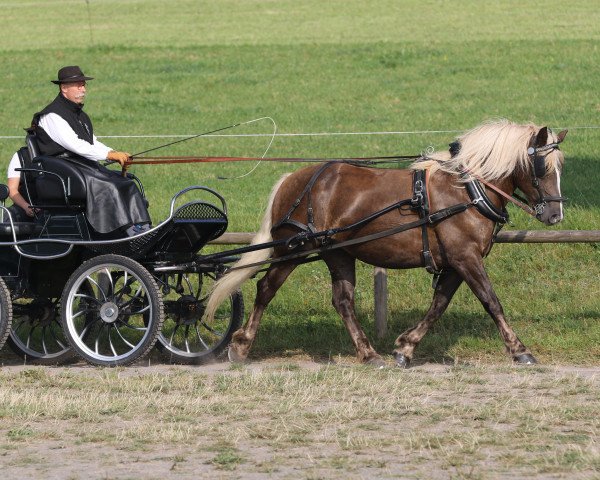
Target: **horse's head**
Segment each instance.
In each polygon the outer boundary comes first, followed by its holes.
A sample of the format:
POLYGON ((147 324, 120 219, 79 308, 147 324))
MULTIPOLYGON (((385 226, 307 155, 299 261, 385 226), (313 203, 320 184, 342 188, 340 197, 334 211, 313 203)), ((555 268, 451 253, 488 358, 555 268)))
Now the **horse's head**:
POLYGON ((537 133, 533 135, 527 151, 529 160, 524 169, 517 174, 516 185, 525 195, 529 203, 535 211, 536 218, 547 225, 555 225, 563 219, 563 203, 567 199, 561 196, 560 179, 565 158, 559 148, 559 144, 564 140, 568 130, 562 131, 557 135, 546 127, 541 127, 537 133))

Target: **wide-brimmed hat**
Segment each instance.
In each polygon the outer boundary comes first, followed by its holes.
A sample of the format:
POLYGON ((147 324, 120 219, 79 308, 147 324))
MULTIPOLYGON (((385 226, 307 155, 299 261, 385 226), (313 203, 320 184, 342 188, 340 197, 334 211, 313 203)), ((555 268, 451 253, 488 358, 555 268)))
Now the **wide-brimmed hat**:
POLYGON ((76 82, 91 80, 94 78, 85 76, 79 66, 65 66, 58 71, 58 80, 52 80, 52 83, 57 84, 76 82))

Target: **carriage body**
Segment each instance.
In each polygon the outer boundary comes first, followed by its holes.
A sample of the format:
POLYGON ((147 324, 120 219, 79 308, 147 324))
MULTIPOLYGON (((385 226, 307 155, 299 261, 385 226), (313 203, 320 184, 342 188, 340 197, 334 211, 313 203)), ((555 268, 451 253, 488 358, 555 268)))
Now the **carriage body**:
MULTIPOLYGON (((61 363, 78 354, 91 363, 112 366, 129 364, 147 354, 156 342, 173 362, 200 363, 211 359, 223 350, 243 318, 241 295, 235 294, 216 326, 201 324, 204 300, 212 283, 224 270, 223 260, 200 261, 199 251, 211 240, 223 235, 228 225, 226 202, 217 192, 202 186, 190 186, 172 197, 168 218, 145 232, 129 237, 120 232, 102 234, 95 231, 86 218, 85 180, 75 161, 37 155, 24 174, 29 203, 38 210, 33 222, 14 222, 10 210, 3 206, 9 192, 5 186, 0 188, 0 315, 0 348, 6 339, 11 347, 27 361, 50 364, 61 363)), ((143 193, 143 186, 137 178, 129 174, 130 178, 143 193)))

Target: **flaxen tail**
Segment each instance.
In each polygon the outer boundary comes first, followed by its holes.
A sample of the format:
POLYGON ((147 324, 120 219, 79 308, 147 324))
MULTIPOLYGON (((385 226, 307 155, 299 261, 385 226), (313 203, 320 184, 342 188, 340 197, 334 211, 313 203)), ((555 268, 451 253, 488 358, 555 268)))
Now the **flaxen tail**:
MULTIPOLYGON (((216 282, 214 286, 207 302, 203 319, 209 322, 212 321, 217 308, 234 292, 239 289, 241 285, 263 267, 262 265, 252 267, 237 269, 227 273, 216 282)), ((272 207, 275 196, 285 178, 290 175, 285 173, 275 185, 272 190, 264 217, 259 231, 252 240, 251 245, 269 242, 272 240, 271 232, 272 224, 272 207)), ((239 267, 265 261, 271 256, 273 249, 267 248, 243 254, 233 267, 239 267)))

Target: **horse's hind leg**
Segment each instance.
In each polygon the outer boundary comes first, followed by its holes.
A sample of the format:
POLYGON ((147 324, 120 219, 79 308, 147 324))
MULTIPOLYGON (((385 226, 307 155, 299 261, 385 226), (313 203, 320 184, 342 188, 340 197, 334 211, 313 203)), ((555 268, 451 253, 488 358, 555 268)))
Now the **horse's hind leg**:
POLYGON ((228 353, 230 361, 237 362, 241 362, 245 361, 255 338, 264 310, 273 298, 278 290, 298 264, 295 263, 282 263, 271 266, 263 277, 257 282, 257 292, 252 313, 244 326, 233 334, 228 353))
POLYGON ((397 347, 393 352, 397 365, 404 368, 408 367, 413 355, 414 350, 418 344, 433 324, 437 321, 447 308, 453 296, 462 282, 460 275, 453 270, 449 270, 443 272, 438 280, 434 293, 432 303, 428 311, 421 321, 415 326, 405 331, 397 338, 395 343, 397 347))
POLYGON ((384 366, 385 362, 375 350, 370 343, 356 318, 354 300, 355 282, 355 258, 343 252, 339 251, 322 256, 329 269, 332 280, 332 304, 341 317, 350 335, 356 349, 358 359, 362 362, 377 366, 384 366))

